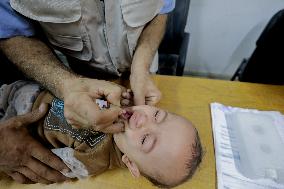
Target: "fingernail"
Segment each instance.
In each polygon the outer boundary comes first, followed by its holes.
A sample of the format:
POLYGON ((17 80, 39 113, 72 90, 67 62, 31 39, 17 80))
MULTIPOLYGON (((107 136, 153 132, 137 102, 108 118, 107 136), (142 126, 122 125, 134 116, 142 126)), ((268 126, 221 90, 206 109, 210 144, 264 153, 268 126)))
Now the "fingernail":
POLYGON ((127 113, 125 112, 127 111, 123 109, 120 111, 120 115, 127 113))
POLYGON ((69 172, 70 170, 66 168, 64 168, 61 172, 65 174, 69 172))
POLYGON ((125 126, 123 122, 121 126, 121 131, 119 132, 124 132, 125 130, 125 126))
POLYGON ((119 121, 120 127, 124 128, 125 126, 124 122, 120 122, 119 121))
POLYGON ((45 105, 43 104, 41 104, 39 108, 40 113, 41 112, 44 112, 45 110, 45 105))

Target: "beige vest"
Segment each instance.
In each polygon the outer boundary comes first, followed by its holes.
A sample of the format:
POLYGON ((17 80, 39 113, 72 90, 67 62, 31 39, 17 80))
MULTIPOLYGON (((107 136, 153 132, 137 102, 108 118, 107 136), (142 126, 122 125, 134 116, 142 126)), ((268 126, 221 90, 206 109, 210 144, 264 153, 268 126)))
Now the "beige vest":
MULTIPOLYGON (((159 12, 163 5, 163 0, 106 0, 102 1, 98 0, 10 0, 11 7, 23 15, 39 22, 51 44, 55 48, 63 53, 75 58, 94 67, 98 70, 102 70, 115 75, 121 75, 121 73, 129 70, 138 40, 146 24, 152 20, 159 12)), ((152 66, 157 65, 157 55, 152 66)))

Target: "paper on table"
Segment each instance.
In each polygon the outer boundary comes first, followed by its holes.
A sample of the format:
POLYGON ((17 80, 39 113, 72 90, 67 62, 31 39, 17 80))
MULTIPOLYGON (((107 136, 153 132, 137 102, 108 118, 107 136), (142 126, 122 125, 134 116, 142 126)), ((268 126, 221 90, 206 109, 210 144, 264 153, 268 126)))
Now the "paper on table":
MULTIPOLYGON (((271 117, 273 120, 274 126, 278 133, 282 143, 284 143, 284 117, 278 112, 253 110, 237 108, 225 106, 221 104, 216 103, 212 103, 211 106, 212 123, 213 127, 214 144, 215 148, 216 164, 218 184, 218 189, 284 189, 284 185, 273 181, 273 178, 277 179, 277 173, 273 172, 276 170, 266 171, 266 178, 251 179, 245 176, 240 171, 240 166, 242 158, 238 150, 240 149, 239 144, 234 137, 240 137, 237 135, 233 136, 231 131, 232 127, 229 126, 228 121, 228 115, 250 113, 262 115, 271 117)), ((284 152, 284 148, 282 144, 282 148, 284 152)), ((284 167, 281 167, 283 171, 284 167)), ((240 140, 243 141, 243 138, 240 140)))

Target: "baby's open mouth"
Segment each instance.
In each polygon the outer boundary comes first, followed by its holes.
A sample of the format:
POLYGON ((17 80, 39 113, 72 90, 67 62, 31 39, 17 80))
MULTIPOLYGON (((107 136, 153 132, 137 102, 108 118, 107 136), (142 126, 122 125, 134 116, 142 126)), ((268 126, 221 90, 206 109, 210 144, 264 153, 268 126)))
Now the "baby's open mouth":
POLYGON ((129 126, 129 122, 134 113, 134 111, 132 109, 128 108, 123 110, 125 111, 119 116, 117 121, 115 122, 120 122, 124 124, 125 128, 129 126))
POLYGON ((123 119, 128 121, 128 123, 130 119, 133 114, 133 111, 132 111, 128 109, 129 110, 125 110, 125 114, 124 112, 121 116, 123 119))

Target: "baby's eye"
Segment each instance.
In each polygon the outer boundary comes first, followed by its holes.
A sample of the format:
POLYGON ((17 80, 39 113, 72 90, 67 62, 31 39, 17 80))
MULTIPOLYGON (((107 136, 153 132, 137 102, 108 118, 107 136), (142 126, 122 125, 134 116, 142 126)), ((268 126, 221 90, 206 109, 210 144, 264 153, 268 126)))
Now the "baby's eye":
POLYGON ((141 142, 142 146, 143 145, 147 139, 148 135, 149 134, 146 134, 142 137, 141 142))
POLYGON ((153 134, 149 133, 147 134, 145 134, 141 139, 141 150, 146 153, 150 152, 153 148, 156 141, 156 137, 153 134))
POLYGON ((159 117, 160 112, 161 111, 157 110, 154 115, 155 120, 156 122, 158 117, 159 117))

